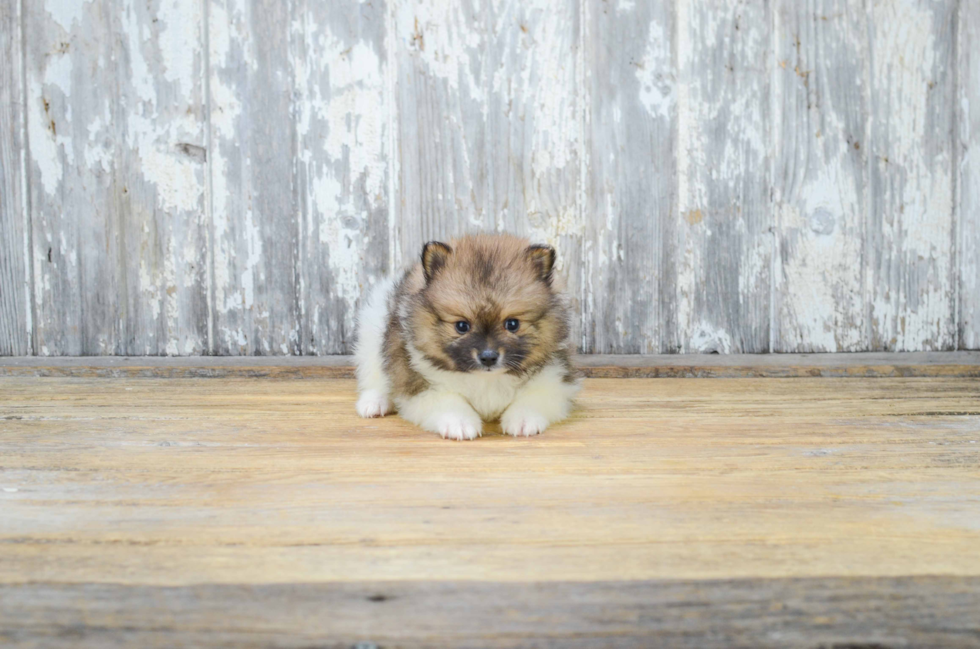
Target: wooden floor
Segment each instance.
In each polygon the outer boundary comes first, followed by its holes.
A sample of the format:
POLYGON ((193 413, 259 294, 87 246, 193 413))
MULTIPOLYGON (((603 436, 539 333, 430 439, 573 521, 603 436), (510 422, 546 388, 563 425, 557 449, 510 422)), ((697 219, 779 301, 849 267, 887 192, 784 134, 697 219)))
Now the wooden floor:
POLYGON ((980 647, 980 381, 974 378, 588 379, 574 417, 534 439, 511 439, 498 432, 465 444, 443 441, 397 419, 361 420, 353 414, 354 384, 349 380, 64 378, 0 377, 0 646, 39 646, 430 647, 615 646, 980 647))

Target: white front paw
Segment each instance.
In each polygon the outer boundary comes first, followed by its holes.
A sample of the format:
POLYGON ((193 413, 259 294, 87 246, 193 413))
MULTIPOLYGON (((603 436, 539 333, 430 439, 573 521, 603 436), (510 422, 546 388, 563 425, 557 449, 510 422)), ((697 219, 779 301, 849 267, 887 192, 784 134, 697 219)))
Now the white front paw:
POLYGON ((482 435, 482 420, 474 414, 449 411, 438 414, 433 418, 431 429, 440 434, 443 438, 455 440, 471 440, 482 435))
POLYGON ((523 436, 528 437, 541 433, 547 428, 549 422, 545 416, 533 409, 525 407, 516 406, 508 409, 501 418, 501 427, 504 433, 517 437, 523 436))
POLYGON ((356 410, 359 416, 366 418, 381 417, 391 411, 391 404, 386 395, 380 392, 373 390, 366 390, 360 396, 356 405, 356 410))

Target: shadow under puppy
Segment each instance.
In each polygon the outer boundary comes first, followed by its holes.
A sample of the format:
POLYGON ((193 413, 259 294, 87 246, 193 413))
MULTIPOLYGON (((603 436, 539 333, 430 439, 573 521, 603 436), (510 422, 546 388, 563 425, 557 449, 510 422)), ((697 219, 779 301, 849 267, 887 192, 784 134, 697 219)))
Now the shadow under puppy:
POLYGON ((555 251, 549 246, 535 245, 512 235, 480 235, 424 245, 420 261, 398 278, 388 279, 374 288, 359 316, 356 358, 359 398, 356 408, 361 417, 383 416, 396 408, 403 418, 448 439, 472 439, 482 434, 482 422, 499 419, 504 433, 516 436, 534 436, 568 415, 579 385, 569 359, 568 307, 553 278, 555 251))

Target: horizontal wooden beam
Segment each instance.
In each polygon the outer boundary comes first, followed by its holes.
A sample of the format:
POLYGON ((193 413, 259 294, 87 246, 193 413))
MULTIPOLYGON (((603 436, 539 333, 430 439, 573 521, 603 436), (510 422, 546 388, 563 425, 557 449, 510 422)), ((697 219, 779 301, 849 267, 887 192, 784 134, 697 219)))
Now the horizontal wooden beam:
MULTIPOLYGON (((980 378, 980 351, 940 352, 820 354, 718 355, 580 355, 574 359, 583 376, 590 378, 770 378, 819 377, 951 377, 980 378)), ((354 378, 352 356, 180 357, 103 357, 0 357, 0 376, 34 376, 132 378, 354 378)))
POLYGON ((980 636, 980 577, 937 577, 748 579, 699 581, 555 582, 536 583, 477 582, 288 583, 263 585, 209 584, 176 587, 49 583, 6 584, 0 587, 0 638, 6 647, 65 646, 82 647, 127 646, 344 647, 653 647, 870 647, 925 646, 976 647, 980 636))

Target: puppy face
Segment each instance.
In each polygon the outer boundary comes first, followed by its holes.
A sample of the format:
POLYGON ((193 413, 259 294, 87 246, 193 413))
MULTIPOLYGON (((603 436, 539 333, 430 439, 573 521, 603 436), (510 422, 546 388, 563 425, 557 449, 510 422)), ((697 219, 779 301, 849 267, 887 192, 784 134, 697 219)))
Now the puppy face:
POLYGON ((520 375, 544 365, 560 347, 568 333, 565 311, 550 282, 556 253, 549 246, 531 246, 526 240, 504 235, 479 235, 452 241, 449 245, 436 242, 428 243, 422 253, 422 271, 424 286, 413 302, 409 319, 414 345, 439 369, 459 372, 504 372, 520 375))

